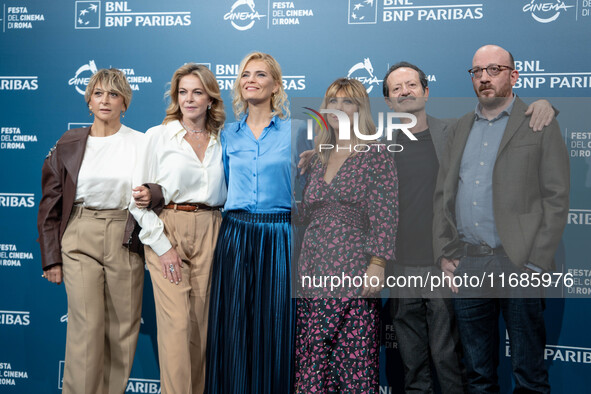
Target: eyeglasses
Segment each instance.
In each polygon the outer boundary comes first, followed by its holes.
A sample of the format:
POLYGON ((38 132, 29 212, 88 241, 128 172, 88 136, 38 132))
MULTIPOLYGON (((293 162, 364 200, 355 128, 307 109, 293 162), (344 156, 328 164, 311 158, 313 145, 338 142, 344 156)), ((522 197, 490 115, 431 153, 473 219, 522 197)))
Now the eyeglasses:
POLYGON ((470 74, 471 78, 480 78, 484 70, 486 70, 487 74, 492 77, 499 75, 504 69, 515 70, 511 66, 499 65, 493 64, 483 68, 479 67, 475 67, 468 70, 469 74, 470 74))

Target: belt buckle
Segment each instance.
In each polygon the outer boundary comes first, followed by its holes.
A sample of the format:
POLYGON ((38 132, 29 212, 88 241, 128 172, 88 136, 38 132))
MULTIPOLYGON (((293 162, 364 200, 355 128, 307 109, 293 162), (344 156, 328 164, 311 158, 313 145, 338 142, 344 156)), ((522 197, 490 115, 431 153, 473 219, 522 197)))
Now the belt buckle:
POLYGON ((464 243, 464 256, 474 256, 478 257, 487 256, 494 256, 494 249, 486 244, 481 244, 475 245, 477 244, 464 243))
POLYGON ((480 253, 483 256, 493 256, 494 254, 494 248, 490 247, 489 245, 485 243, 481 243, 481 245, 479 245, 480 253))

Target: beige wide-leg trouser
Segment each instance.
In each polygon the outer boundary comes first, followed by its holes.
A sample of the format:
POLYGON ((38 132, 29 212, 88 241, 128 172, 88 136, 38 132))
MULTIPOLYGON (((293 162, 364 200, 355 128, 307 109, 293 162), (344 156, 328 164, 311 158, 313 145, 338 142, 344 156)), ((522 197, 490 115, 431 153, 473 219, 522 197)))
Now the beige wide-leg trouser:
POLYGON ((183 262, 182 273, 182 280, 178 285, 170 282, 170 277, 164 279, 159 258, 150 247, 145 247, 146 259, 153 285, 156 310, 158 347, 161 376, 161 390, 163 394, 200 394, 204 391, 207 331, 211 270, 215 246, 221 223, 221 212, 202 210, 191 212, 169 209, 164 209, 159 216, 164 223, 165 233, 183 262))
POLYGON ((101 393, 116 394, 124 393, 132 366, 140 327, 144 268, 140 256, 121 246, 128 210, 92 210, 75 206, 62 240, 63 273, 68 302, 68 319, 63 394, 101 393))

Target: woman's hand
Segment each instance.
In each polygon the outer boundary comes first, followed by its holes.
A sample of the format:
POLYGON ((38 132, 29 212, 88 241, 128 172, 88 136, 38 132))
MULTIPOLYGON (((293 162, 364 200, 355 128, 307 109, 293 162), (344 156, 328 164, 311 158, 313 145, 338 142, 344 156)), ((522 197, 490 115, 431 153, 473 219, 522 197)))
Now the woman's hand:
POLYGON ((178 284, 182 279, 182 275, 181 271, 182 267, 182 261, 174 248, 171 248, 165 253, 159 257, 160 262, 162 267, 162 274, 165 279, 170 279, 170 282, 178 284))
POLYGON ((366 271, 366 277, 362 293, 362 297, 376 297, 380 293, 382 289, 384 284, 385 268, 376 264, 372 264, 370 263, 366 271), (376 277, 378 278, 378 282, 376 283, 376 277), (372 286, 372 282, 374 285, 378 286, 372 286))
POLYGON ((151 193, 150 189, 142 185, 132 189, 132 193, 136 206, 141 209, 148 208, 151 203, 151 193))
POLYGON ((46 278, 49 282, 55 283, 59 285, 62 283, 63 276, 62 271, 62 267, 59 263, 58 265, 55 265, 48 269, 44 271, 42 277, 46 278))

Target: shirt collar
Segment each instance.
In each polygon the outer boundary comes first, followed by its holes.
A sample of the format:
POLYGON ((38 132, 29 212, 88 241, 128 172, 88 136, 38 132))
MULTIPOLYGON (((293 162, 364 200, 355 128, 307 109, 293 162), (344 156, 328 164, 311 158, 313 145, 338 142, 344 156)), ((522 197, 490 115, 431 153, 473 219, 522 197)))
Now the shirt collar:
POLYGON ((245 127, 246 124, 246 120, 248 116, 247 112, 246 114, 242 115, 242 117, 239 123, 239 127, 234 130, 237 132, 244 127, 245 127))
MULTIPOLYGON (((510 116, 510 114, 514 105, 516 96, 513 94, 511 102, 506 108, 493 119, 489 121, 495 121, 503 117, 504 116, 510 116)), ((489 120, 482 114, 481 109, 481 105, 479 102, 476 106, 475 113, 475 119, 478 120, 489 120)))
MULTIPOLYGON (((175 120, 170 122, 165 125, 167 133, 168 139, 174 139, 180 144, 184 138, 187 132, 179 120, 175 120)), ((208 147, 217 143, 217 136, 212 136, 208 144, 208 147)))
POLYGON ((180 142, 184 136, 187 132, 181 124, 179 120, 175 120, 166 124, 165 126, 167 133, 168 138, 171 139, 175 139, 180 142))
MULTIPOLYGON (((271 119, 269 124, 266 128, 276 127, 274 128, 279 128, 279 123, 280 119, 278 115, 274 115, 271 119)), ((248 113, 243 115, 239 123, 239 127, 235 130, 237 132, 246 126, 246 122, 248 115, 248 113)))

